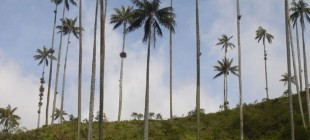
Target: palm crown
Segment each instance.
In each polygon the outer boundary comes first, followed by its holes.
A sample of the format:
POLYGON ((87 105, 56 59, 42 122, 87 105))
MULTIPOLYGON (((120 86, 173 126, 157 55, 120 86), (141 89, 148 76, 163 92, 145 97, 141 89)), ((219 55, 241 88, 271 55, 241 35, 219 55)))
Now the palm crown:
POLYGON ((290 15, 290 18, 293 23, 293 26, 295 26, 298 19, 299 17, 300 21, 300 22, 303 28, 306 26, 304 26, 304 22, 305 18, 309 23, 310 21, 310 8, 309 8, 307 3, 306 3, 301 0, 296 3, 297 2, 293 2, 291 3, 292 7, 291 6, 290 11, 294 12, 290 15))
POLYGON ((61 29, 65 36, 66 35, 72 33, 73 33, 76 38, 80 38, 79 37, 78 35, 81 29, 79 27, 75 27, 75 24, 77 20, 77 18, 74 19, 74 20, 66 18, 67 19, 61 19, 62 23, 63 24, 56 27, 60 30, 61 33, 61 29))
POLYGON ((221 60, 223 61, 217 61, 218 63, 218 65, 214 66, 214 70, 219 72, 219 73, 215 75, 213 79, 217 78, 222 75, 224 74, 229 75, 230 72, 234 75, 238 76, 238 66, 232 66, 233 59, 230 59, 230 60, 226 58, 225 58, 223 59, 221 60))
MULTIPOLYGON (((289 76, 287 75, 289 74, 285 73, 281 75, 282 77, 283 78, 279 80, 282 82, 284 82, 284 85, 286 85, 288 81, 289 76)), ((296 84, 296 77, 294 76, 291 77, 291 82, 294 84, 296 84)))
POLYGON ((268 33, 267 32, 265 29, 260 26, 259 26, 257 30, 256 31, 256 35, 255 39, 257 39, 259 43, 263 38, 263 44, 265 44, 265 40, 267 39, 268 43, 270 43, 271 44, 273 39, 274 39, 273 35, 272 35, 268 33))
POLYGON ((44 45, 43 50, 39 49, 38 48, 36 52, 39 54, 33 56, 35 60, 40 60, 38 65, 42 64, 44 62, 45 65, 48 65, 48 59, 56 60, 56 57, 51 55, 50 50, 48 50, 44 45))
POLYGON ((222 45, 222 50, 225 49, 225 52, 226 54, 227 50, 229 46, 232 50, 235 46, 233 43, 229 42, 230 40, 233 36, 232 36, 228 38, 226 34, 223 34, 221 38, 218 38, 218 42, 219 41, 216 45, 222 45))
POLYGON ((131 22, 131 17, 133 8, 132 6, 128 6, 126 9, 123 5, 121 8, 121 9, 116 8, 113 10, 117 13, 111 15, 111 19, 110 23, 115 24, 113 28, 114 29, 118 28, 119 26, 123 24, 126 25, 126 24, 131 22))
POLYGON ((14 113, 17 109, 16 107, 12 109, 10 105, 8 105, 7 108, 0 108, 0 124, 3 124, 4 128, 5 127, 4 131, 9 131, 9 129, 11 129, 19 125, 18 120, 20 120, 20 117, 19 116, 14 114, 14 113))
MULTIPOLYGON (((127 30, 131 32, 139 28, 144 24, 144 34, 143 41, 146 42, 151 36, 152 28, 154 32, 154 36, 155 34, 162 36, 162 31, 160 27, 160 24, 172 31, 174 34, 174 29, 175 21, 174 19, 175 15, 172 11, 172 7, 168 7, 160 9, 159 8, 160 4, 160 0, 146 1, 148 0, 132 0, 133 3, 138 9, 133 10, 132 17, 133 22, 131 24, 128 28, 127 30)), ((154 37, 154 42, 155 40, 155 36, 154 37)))

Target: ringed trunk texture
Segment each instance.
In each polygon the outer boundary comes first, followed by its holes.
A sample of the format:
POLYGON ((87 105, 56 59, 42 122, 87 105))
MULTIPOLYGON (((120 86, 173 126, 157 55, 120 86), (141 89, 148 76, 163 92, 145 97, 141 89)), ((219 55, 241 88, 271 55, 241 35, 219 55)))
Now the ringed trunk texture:
POLYGON ((197 53, 196 51, 197 59, 197 79, 196 96, 196 105, 197 121, 197 140, 201 139, 200 138, 200 57, 201 53, 200 50, 200 41, 199 24, 199 13, 198 0, 196 0, 196 41, 197 53))
POLYGON ((241 49, 241 45, 240 24, 241 16, 240 11, 240 7, 239 0, 237 0, 237 28, 238 44, 238 59, 239 73, 238 71, 239 77, 238 76, 239 86, 239 100, 240 116, 240 139, 242 140, 244 139, 243 128, 243 100, 242 102, 243 97, 241 96, 243 96, 242 91, 242 70, 241 72, 242 68, 241 66, 242 62, 241 64, 242 61, 241 56, 242 58, 241 49))
MULTIPOLYGON (((170 118, 172 121, 173 117, 173 113, 172 102, 172 57, 173 53, 172 38, 172 32, 170 29, 170 43, 169 41, 170 45, 170 118)), ((173 0, 171 0, 171 7, 172 9, 172 4, 173 0)))
MULTIPOLYGON (((48 125, 49 111, 49 103, 50 97, 51 81, 52 77, 53 63, 53 59, 50 59, 50 69, 49 73, 48 88, 47 99, 46 110, 46 114, 45 125, 48 125)), ((56 25, 57 13, 58 6, 59 5, 55 4, 56 5, 54 13, 55 14, 54 19, 53 29, 52 40, 52 44, 51 49, 55 50, 53 49, 54 47, 54 43, 55 29, 56 25)), ((51 53, 52 57, 54 53, 51 53)))
POLYGON ((291 140, 294 140, 295 138, 294 129, 294 125, 293 108, 292 94, 291 85, 291 68, 290 45, 290 37, 289 39, 290 33, 290 24, 288 6, 288 0, 285 0, 285 16, 286 34, 286 39, 287 55, 287 59, 288 77, 288 84, 289 102, 290 117, 291 133, 291 140))
POLYGON ((265 79, 266 83, 265 81, 266 85, 265 89, 266 91, 266 95, 267 99, 269 99, 269 95, 268 90, 269 90, 268 87, 268 81, 267 66, 267 54, 265 44, 265 40, 263 46, 264 44, 264 54, 265 68, 265 79))
POLYGON ((70 33, 69 33, 67 42, 67 46, 65 56, 64 71, 63 75, 62 88, 61 107, 61 113, 59 118, 60 124, 62 124, 63 112, 63 106, 65 89, 66 75, 66 73, 67 59, 69 47, 70 41, 69 42, 70 38, 70 33))
POLYGON ((104 73, 105 55, 105 26, 106 8, 106 0, 100 0, 100 17, 101 21, 100 30, 100 98, 99 115, 99 140, 102 140, 103 138, 102 134, 103 130, 103 116, 104 98, 104 73))
MULTIPOLYGON (((53 120, 55 114, 56 104, 56 100, 58 92, 57 89, 58 91, 58 86, 59 70, 60 66, 61 54, 62 43, 63 33, 63 26, 62 24, 62 28, 60 32, 61 32, 60 37, 60 42, 58 54, 57 63, 56 75, 55 84, 54 96, 53 103, 52 117, 51 121, 52 119, 51 124, 55 123, 54 122, 54 118, 53 120)), ((64 19, 65 15, 65 4, 64 2, 63 12, 62 19, 64 19)))
POLYGON ((98 1, 100 0, 96 0, 95 20, 94 27, 94 41, 93 50, 92 67, 91 80, 90 97, 89 115, 88 130, 88 140, 91 140, 92 138, 92 128, 94 107, 94 98, 95 86, 96 80, 95 82, 96 70, 96 42, 97 28, 98 6, 98 1))
MULTIPOLYGON (((81 96, 82 86, 82 37, 83 39, 82 34, 82 30, 80 30, 79 35, 80 39, 79 37, 79 60, 78 77, 78 128, 77 129, 78 133, 77 131, 78 140, 80 140, 81 118, 81 102, 82 94, 81 96)), ((82 0, 80 0, 79 7, 79 28, 82 29, 82 0)))

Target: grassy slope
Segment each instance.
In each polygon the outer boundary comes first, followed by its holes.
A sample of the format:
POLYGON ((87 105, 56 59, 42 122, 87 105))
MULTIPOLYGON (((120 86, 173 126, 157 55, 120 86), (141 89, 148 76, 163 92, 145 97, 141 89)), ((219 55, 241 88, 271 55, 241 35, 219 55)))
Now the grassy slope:
MULTIPOLYGON (((290 139, 289 106, 287 97, 285 98, 279 98, 270 100, 263 103, 244 105, 244 131, 245 139, 258 140, 283 140, 290 139)), ((221 112, 206 114, 202 114, 201 119, 201 139, 206 140, 230 140, 239 139, 239 108, 221 112)), ((150 122, 149 136, 151 140, 196 140, 196 119, 195 115, 181 118, 177 118, 173 121, 165 120, 158 121, 152 120, 150 122)), ((18 133, 10 137, 14 140, 72 140, 76 139, 76 131, 77 125, 73 122, 67 122, 64 124, 45 127, 41 128, 42 129, 18 133)), ((104 135, 106 140, 142 140, 143 132, 143 121, 138 121, 109 122, 104 124, 104 135)), ((305 140, 310 138, 302 126, 301 118, 298 105, 297 97, 295 94, 294 99, 294 112, 296 140, 305 140)), ((83 124, 82 129, 82 135, 83 139, 87 139, 87 124, 83 124)), ((98 138, 97 134, 98 130, 98 124, 93 125, 94 139, 98 138)), ((302 94, 304 110, 306 112, 306 106, 305 95, 302 94)), ((1 140, 5 140, 6 138, 0 136, 1 140)), ((307 114, 305 114, 305 118, 307 118, 307 114)))

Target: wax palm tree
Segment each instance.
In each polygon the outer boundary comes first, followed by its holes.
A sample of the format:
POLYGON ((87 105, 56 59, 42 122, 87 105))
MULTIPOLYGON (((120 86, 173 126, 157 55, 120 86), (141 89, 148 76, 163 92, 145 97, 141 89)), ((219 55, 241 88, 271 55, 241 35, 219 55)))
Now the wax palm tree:
POLYGON ((293 65, 295 78, 295 85, 298 97, 300 111, 304 128, 307 129, 304 117, 303 108, 300 92, 300 89, 302 89, 302 75, 300 59, 300 52, 299 41, 298 28, 297 24, 295 25, 296 29, 296 33, 297 47, 298 63, 299 69, 297 69, 296 62, 295 54, 295 50, 293 41, 292 36, 292 30, 291 25, 290 23, 289 30, 289 34, 291 46, 292 58, 293 65), (297 75, 299 76, 299 81, 297 76, 297 75))
POLYGON ((79 35, 80 39, 79 40, 79 59, 78 76, 78 127, 77 131, 78 135, 78 140, 80 140, 80 136, 81 122, 81 102, 82 94, 81 96, 82 84, 82 0, 79 0, 79 30, 80 28, 79 35))
POLYGON ((218 45, 222 46, 222 51, 224 48, 225 52, 225 57, 226 59, 226 55, 229 47, 230 48, 232 49, 236 46, 234 44, 230 42, 230 39, 234 36, 227 37, 226 33, 225 35, 224 33, 221 38, 218 38, 218 40, 219 42, 215 45, 220 46, 218 45))
POLYGON ((61 119, 63 121, 65 121, 64 117, 62 116, 69 115, 64 111, 59 110, 61 109, 56 108, 54 115, 54 118, 52 119, 56 120, 59 119, 59 123, 61 123, 61 119))
POLYGON ((100 89, 99 106, 99 140, 102 140, 103 138, 102 134, 103 130, 103 121, 104 123, 103 117, 104 113, 103 112, 104 92, 104 79, 105 53, 105 24, 106 16, 107 0, 100 0, 100 89))
POLYGON ((237 0, 237 29, 238 45, 238 64, 239 68, 238 66, 239 74, 238 78, 239 84, 239 100, 240 116, 240 139, 242 140, 244 139, 243 132, 243 103, 242 99, 243 101, 242 95, 243 97, 242 90, 242 70, 241 65, 242 67, 241 58, 241 50, 240 27, 241 14, 240 13, 240 4, 239 0, 237 0))
MULTIPOLYGON (((53 56, 54 52, 54 41, 55 33, 56 23, 58 7, 63 1, 64 0, 51 0, 52 3, 55 4, 54 16, 53 29, 52 39, 52 43, 50 51, 51 55, 53 56)), ((53 65, 53 61, 51 58, 50 63, 50 69, 49 73, 48 88, 47 98, 46 111, 46 116, 45 125, 48 125, 49 104, 50 96, 51 83, 52 75, 53 65)))
MULTIPOLYGON (((59 72, 61 56, 62 44, 62 40, 63 34, 61 31, 60 38, 60 42, 59 47, 57 61, 58 59, 57 63, 56 74, 55 83, 54 96, 53 105, 52 114, 52 118, 53 118, 54 112, 55 112, 56 102, 58 91, 58 84, 59 72)), ((63 5, 64 3, 63 10, 62 19, 65 19, 65 12, 66 8, 68 11, 70 8, 70 4, 75 5, 76 5, 78 4, 74 1, 76 0, 63 0, 63 5)), ((54 120, 52 119, 51 123, 52 125, 54 120)))
MULTIPOLYGON (((170 45, 170 78, 169 76, 170 80, 170 117, 171 121, 173 119, 173 115, 172 102, 172 53, 173 55, 172 51, 173 53, 172 38, 172 33, 174 32, 170 31, 170 43, 169 41, 170 45)), ((171 8, 173 8, 173 1, 171 0, 171 8)))
POLYGON ((310 122, 310 99, 309 94, 308 79, 307 62, 307 58, 305 44, 305 39, 304 35, 305 29, 305 20, 309 22, 310 22, 310 8, 309 8, 307 3, 306 3, 301 0, 299 0, 298 3, 294 2, 292 2, 292 6, 290 9, 290 11, 294 12, 290 15, 291 22, 292 21, 294 26, 295 26, 299 18, 299 20, 302 30, 302 39, 303 51, 304 69, 305 88, 307 98, 308 114, 309 124, 310 122))
POLYGON ((257 30, 256 31, 256 35, 255 39, 257 39, 259 43, 262 40, 264 48, 264 52, 265 68, 265 75, 266 85, 265 89, 266 91, 266 95, 267 99, 269 99, 268 88, 268 83, 267 68, 267 54, 266 50, 265 41, 267 38, 268 43, 271 44, 273 39, 274 39, 273 35, 272 35, 266 31, 263 27, 259 26, 257 30))
POLYGON ((123 69, 124 57, 125 59, 127 55, 124 49, 125 49, 125 44, 126 32, 127 24, 130 24, 132 12, 133 7, 130 6, 126 8, 123 6, 122 5, 121 9, 114 8, 115 13, 111 15, 111 19, 110 23, 115 24, 113 30, 121 26, 119 25, 123 25, 123 40, 122 51, 120 54, 121 60, 121 64, 119 86, 119 105, 118 116, 118 120, 119 122, 121 118, 122 104, 122 92, 123 74, 123 69))
POLYGON ((222 59, 222 61, 217 61, 218 63, 218 65, 214 66, 214 70, 218 72, 213 78, 214 79, 215 79, 223 75, 224 75, 224 103, 223 105, 225 110, 229 109, 228 108, 227 93, 227 86, 228 88, 227 76, 228 76, 230 72, 231 73, 238 76, 238 66, 232 66, 233 59, 230 60, 226 58, 222 59))
POLYGON ((3 129, 2 131, 6 133, 10 133, 11 132, 16 128, 19 126, 19 120, 21 119, 17 114, 16 116, 15 112, 17 109, 16 107, 12 109, 10 105, 9 105, 5 108, 0 108, 0 124, 2 124, 4 128, 3 129))
MULTIPOLYGON (((69 47, 70 41, 70 35, 72 34, 77 38, 79 38, 78 35, 81 30, 80 29, 80 28, 75 26, 75 25, 77 18, 74 19, 74 20, 66 18, 67 19, 61 19, 62 23, 62 25, 57 26, 57 30, 58 28, 64 35, 68 35, 67 42, 67 46, 65 56, 64 69, 63 76, 62 87, 62 91, 61 96, 62 94, 61 101, 61 107, 60 111, 64 111, 63 110, 64 94, 66 78, 66 73, 67 59, 69 47)), ((62 121, 60 118, 60 123, 62 123, 62 121)), ((62 118, 62 117, 63 116, 59 117, 62 118)))
POLYGON ((52 60, 56 60, 56 58, 52 55, 51 54, 49 50, 44 46, 42 50, 41 49, 37 49, 37 54, 33 56, 35 60, 39 60, 38 66, 39 65, 43 64, 42 75, 42 76, 40 80, 41 85, 39 90, 40 92, 39 96, 40 96, 39 101, 38 118, 37 128, 39 128, 40 124, 40 116, 42 104, 43 95, 44 89, 43 84, 45 83, 44 76, 45 70, 45 66, 48 66, 48 59, 52 60))
POLYGON ((155 35, 156 35, 163 36, 162 31, 160 25, 162 25, 167 28, 173 32, 174 32, 174 27, 175 23, 174 18, 175 16, 173 12, 171 7, 167 7, 160 9, 160 0, 147 1, 145 0, 132 0, 133 4, 138 8, 133 11, 134 12, 132 16, 133 20, 132 24, 128 27, 128 31, 133 31, 141 27, 142 26, 144 26, 144 33, 143 42, 148 42, 147 57, 146 79, 146 89, 145 102, 144 123, 144 140, 148 140, 148 125, 149 103, 149 74, 150 56, 150 52, 151 38, 153 38, 155 43, 156 39, 155 35))
POLYGON ((290 35, 290 22, 288 0, 285 0, 285 17, 286 35, 286 39, 287 57, 287 63, 288 75, 287 73, 288 81, 288 89, 289 99, 290 117, 291 135, 291 140, 293 140, 295 139, 294 126, 293 107, 292 93, 291 86, 292 82, 291 77, 291 59, 290 40, 291 42, 290 35))
POLYGON ((96 78, 95 79, 96 73, 96 47, 97 29, 97 24, 98 10, 98 6, 99 0, 96 0, 95 16, 94 31, 93 53, 92 64, 91 84, 90 93, 90 100, 89 113, 88 130, 88 140, 91 140, 92 138, 92 126, 94 115, 94 98, 96 78))
POLYGON ((200 138, 200 58, 201 54, 200 49, 200 38, 199 21, 199 7, 198 0, 196 0, 196 10, 195 8, 196 16, 196 54, 197 70, 196 93, 196 104, 197 122, 197 140, 201 139, 200 138))

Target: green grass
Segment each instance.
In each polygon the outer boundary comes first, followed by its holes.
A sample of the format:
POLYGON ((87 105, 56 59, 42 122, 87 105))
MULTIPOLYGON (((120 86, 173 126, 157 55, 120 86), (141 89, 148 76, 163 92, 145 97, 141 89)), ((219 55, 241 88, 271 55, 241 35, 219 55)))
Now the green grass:
MULTIPOLYGON (((256 103, 244 105, 244 136, 246 140, 290 140, 289 102, 287 96, 275 99, 270 100, 260 103, 256 103)), ((225 111, 201 115, 201 140, 236 140, 240 139, 240 130, 239 126, 240 122, 239 115, 239 107, 225 111)), ((196 115, 191 116, 181 117, 176 118, 172 121, 168 120, 150 120, 149 129, 149 140, 196 140, 196 115)), ((62 125, 47 126, 36 130, 32 130, 24 132, 17 132, 12 135, 8 135, 0 134, 0 139, 5 140, 76 140, 76 134, 77 126, 76 122, 67 122, 62 125)), ((143 140, 143 121, 133 120, 132 121, 112 122, 104 123, 104 129, 103 134, 105 140, 143 140)), ((293 98, 294 102, 295 136, 296 140, 308 140, 310 137, 309 133, 303 128, 298 103, 297 97, 295 94, 293 98)), ((88 128, 86 123, 83 123, 81 130, 81 135, 83 139, 87 139, 88 128)), ((98 123, 94 123, 93 130, 93 139, 98 139, 98 123)), ((303 107, 307 124, 307 111, 305 95, 303 92, 302 96, 303 102, 303 107)))

